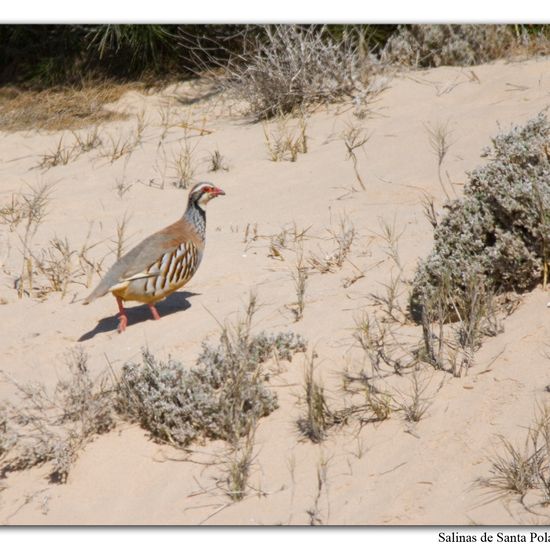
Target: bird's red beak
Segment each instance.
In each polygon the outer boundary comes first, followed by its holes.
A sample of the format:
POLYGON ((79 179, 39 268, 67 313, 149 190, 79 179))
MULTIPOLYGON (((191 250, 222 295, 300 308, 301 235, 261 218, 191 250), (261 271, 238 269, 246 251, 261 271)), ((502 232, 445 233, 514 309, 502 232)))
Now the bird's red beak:
POLYGON ((225 192, 220 188, 214 187, 210 194, 215 197, 221 195, 225 195, 225 192))

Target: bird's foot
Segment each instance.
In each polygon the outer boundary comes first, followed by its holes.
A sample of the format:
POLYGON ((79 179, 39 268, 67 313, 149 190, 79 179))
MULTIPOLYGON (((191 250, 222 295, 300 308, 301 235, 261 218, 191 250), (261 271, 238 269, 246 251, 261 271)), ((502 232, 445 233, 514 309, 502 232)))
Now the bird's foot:
POLYGON ((128 317, 125 315, 121 314, 118 316, 119 320, 118 329, 118 333, 122 333, 126 329, 128 322, 128 317))
POLYGON ((117 301, 117 303, 119 310, 119 314, 118 316, 119 320, 118 329, 118 333, 122 333, 126 328, 128 323, 128 318, 125 311, 123 304, 123 302, 121 298, 117 296, 115 296, 117 301))
POLYGON ((154 304, 148 304, 150 310, 154 319, 157 320, 161 319, 160 318, 160 316, 154 304))

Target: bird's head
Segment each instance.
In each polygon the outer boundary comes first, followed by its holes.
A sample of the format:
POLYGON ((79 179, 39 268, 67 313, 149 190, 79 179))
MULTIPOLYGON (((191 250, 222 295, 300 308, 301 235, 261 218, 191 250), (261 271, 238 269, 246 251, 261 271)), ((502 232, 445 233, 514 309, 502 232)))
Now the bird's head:
POLYGON ((192 187, 189 193, 189 204, 193 204, 204 210, 208 202, 212 199, 220 195, 225 195, 225 192, 221 189, 208 182, 200 182, 192 187))

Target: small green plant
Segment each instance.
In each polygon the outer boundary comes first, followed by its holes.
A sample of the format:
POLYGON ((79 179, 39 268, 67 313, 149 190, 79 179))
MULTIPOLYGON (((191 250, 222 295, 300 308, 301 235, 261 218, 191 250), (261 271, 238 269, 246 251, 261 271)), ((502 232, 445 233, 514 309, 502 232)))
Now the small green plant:
POLYGON ((224 158, 217 148, 210 156, 209 161, 209 172, 228 171, 229 169, 224 158))
POLYGON ((326 401, 324 388, 322 384, 315 379, 315 360, 316 354, 313 352, 307 360, 304 373, 304 414, 297 421, 297 426, 301 434, 315 443, 319 443, 325 439, 328 428, 334 424, 334 420, 333 415, 326 401))

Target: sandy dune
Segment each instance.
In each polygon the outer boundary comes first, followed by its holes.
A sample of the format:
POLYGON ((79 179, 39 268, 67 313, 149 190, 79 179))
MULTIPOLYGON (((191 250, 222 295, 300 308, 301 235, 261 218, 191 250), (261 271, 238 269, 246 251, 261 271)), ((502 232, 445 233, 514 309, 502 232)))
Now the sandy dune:
MULTIPOLYGON (((182 85, 148 97, 132 92, 112 107, 135 115, 143 111, 147 122, 141 145, 130 155, 111 162, 93 150, 68 163, 45 170, 36 168, 43 154, 55 148, 62 134, 27 132, 3 134, 0 155, 0 206, 27 184, 54 183, 48 213, 32 244, 39 251, 55 234, 79 248, 90 230, 94 256, 105 256, 104 269, 114 261, 116 225, 128 214, 126 249, 181 216, 187 193, 174 187, 172 156, 187 135, 197 167, 195 180, 211 180, 228 193, 209 205, 205 258, 198 272, 186 288, 159 305, 160 321, 151 320, 146 306, 129 305, 129 328, 122 335, 116 334, 116 302, 110 295, 85 307, 79 302, 89 291, 82 285, 72 284, 64 300, 55 292, 44 300, 18 299, 12 284, 20 263, 19 241, 6 225, 0 225, 1 299, 0 370, 19 381, 39 380, 51 388, 65 372, 64 354, 79 343, 89 355, 93 374, 104 372, 108 359, 116 371, 128 360, 138 360, 144 345, 161 358, 172 356, 191 364, 205 338, 215 339, 219 329, 216 320, 234 319, 244 309, 250 290, 255 289, 261 306, 255 328, 274 331, 290 329, 304 336, 319 355, 317 370, 333 400, 338 403, 343 368, 359 368, 366 359, 351 337, 358 314, 371 307, 369 296, 389 280, 392 267, 381 232, 383 220, 397 228, 401 261, 409 278, 419 258, 430 252, 432 230, 422 211, 421 197, 428 192, 440 206, 445 198, 437 177, 437 162, 429 143, 425 126, 448 122, 453 142, 443 166, 453 182, 465 183, 466 173, 484 161, 479 154, 499 128, 527 121, 550 103, 550 59, 511 63, 499 62, 470 69, 444 68, 395 76, 371 105, 366 120, 357 120, 350 104, 318 110, 308 120, 309 151, 294 162, 269 160, 262 127, 230 113, 217 97, 185 106, 173 98, 193 97, 195 89, 182 85), (309 230, 308 251, 329 251, 328 231, 345 214, 358 231, 347 263, 335 273, 310 273, 303 319, 295 323, 287 306, 294 301, 294 252, 282 249, 283 261, 269 257, 269 239, 245 240, 246 227, 262 236, 275 234, 294 223, 309 230), (348 192, 357 183, 340 135, 349 123, 363 127, 371 137, 357 157, 366 191, 348 192), (173 119, 181 125, 170 128, 160 148, 161 127, 159 109, 173 103, 173 119), (208 173, 208 157, 217 148, 225 158, 230 170, 208 173), (365 275, 346 288, 343 283, 360 269, 365 275), (115 187, 123 179, 131 187, 120 197, 115 187), (183 129, 181 122, 209 133, 183 129)), ((548 522, 548 518, 531 514, 514 499, 492 499, 473 483, 489 471, 489 458, 499 446, 498 433, 521 442, 537 405, 547 394, 548 296, 537 288, 505 322, 505 332, 485 342, 467 378, 426 371, 430 384, 430 407, 424 419, 412 428, 397 414, 382 423, 334 429, 322 445, 302 441, 296 429, 305 360, 300 353, 272 379, 281 407, 260 423, 255 442, 255 459, 249 496, 235 505, 213 488, 221 467, 201 465, 224 452, 222 442, 206 443, 183 462, 184 453, 155 443, 137 426, 123 424, 86 446, 63 486, 47 482, 48 465, 9 475, 0 484, 0 523, 11 524, 308 524, 313 513, 324 524, 503 524, 548 522), (318 495, 318 467, 327 477, 318 495)), ((99 128, 103 139, 132 131, 136 124, 135 117, 106 124, 99 128)), ((0 398, 13 398, 13 386, 1 380, 0 398)))

